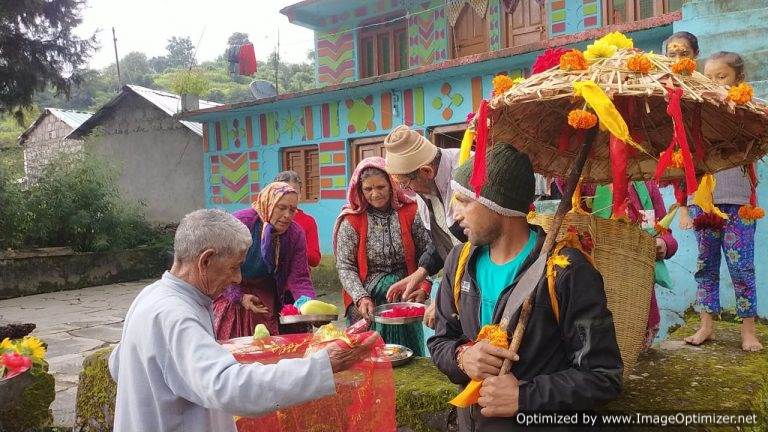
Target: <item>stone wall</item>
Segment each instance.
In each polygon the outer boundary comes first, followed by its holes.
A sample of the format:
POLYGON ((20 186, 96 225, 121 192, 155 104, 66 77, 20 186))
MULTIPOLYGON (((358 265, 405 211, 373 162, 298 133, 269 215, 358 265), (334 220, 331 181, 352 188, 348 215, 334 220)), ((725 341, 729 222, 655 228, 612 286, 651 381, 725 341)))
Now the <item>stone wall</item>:
POLYGON ((106 158, 116 165, 120 171, 119 184, 120 190, 126 197, 144 203, 147 208, 147 216, 150 221, 160 223, 178 223, 187 212, 204 207, 203 176, 203 159, 202 138, 181 123, 135 94, 128 94, 115 110, 104 117, 85 147, 88 151, 106 158))
POLYGON ((56 256, 29 256, 22 258, 0 258, 0 299, 4 299, 48 292, 77 289, 85 287, 137 280, 147 278, 158 278, 168 266, 169 256, 163 247, 152 247, 118 251, 91 253, 75 253, 56 256))
POLYGON ((25 174, 29 182, 35 182, 42 174, 46 166, 60 155, 64 153, 74 153, 82 150, 82 142, 78 140, 72 140, 64 139, 72 130, 72 128, 52 114, 48 113, 29 135, 24 144, 24 162, 25 174))

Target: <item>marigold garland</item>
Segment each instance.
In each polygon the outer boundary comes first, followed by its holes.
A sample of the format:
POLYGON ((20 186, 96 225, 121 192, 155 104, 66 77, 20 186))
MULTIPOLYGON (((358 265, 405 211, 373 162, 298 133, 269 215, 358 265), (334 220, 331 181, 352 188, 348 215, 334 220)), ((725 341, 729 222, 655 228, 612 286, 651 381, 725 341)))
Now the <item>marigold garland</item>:
POLYGON ((559 62, 561 70, 571 71, 586 70, 588 66, 586 59, 581 51, 574 49, 566 53, 561 57, 559 62))
POLYGON ((569 111, 568 118, 568 124, 573 127, 577 129, 589 129, 593 127, 597 124, 597 116, 591 112, 579 109, 569 111))
POLYGON ((652 63, 650 59, 647 55, 643 54, 635 54, 628 59, 627 64, 627 68, 631 71, 638 73, 646 74, 650 71, 652 67, 652 63))
POLYGON ((751 101, 753 97, 753 88, 748 84, 743 82, 738 85, 731 87, 728 92, 728 99, 732 101, 737 104, 745 104, 751 101))
POLYGON ((493 89, 494 95, 500 95, 504 93, 515 85, 513 79, 506 75, 497 75, 492 79, 493 89))
POLYGON ((740 207, 738 213, 741 219, 748 221, 752 221, 756 220, 761 219, 765 216, 765 211, 760 207, 755 207, 751 205, 747 204, 740 207))
MULTIPOLYGON (((483 326, 477 336, 477 341, 488 340, 491 345, 501 348, 507 348, 509 344, 507 332, 498 324, 492 324, 483 326)), ((458 407, 465 408, 476 404, 479 398, 479 392, 482 385, 482 381, 472 380, 459 395, 452 399, 449 403, 458 407)))
POLYGON ((696 70, 697 64, 695 60, 687 58, 683 58, 672 64, 671 69, 673 73, 684 75, 690 75, 696 70))

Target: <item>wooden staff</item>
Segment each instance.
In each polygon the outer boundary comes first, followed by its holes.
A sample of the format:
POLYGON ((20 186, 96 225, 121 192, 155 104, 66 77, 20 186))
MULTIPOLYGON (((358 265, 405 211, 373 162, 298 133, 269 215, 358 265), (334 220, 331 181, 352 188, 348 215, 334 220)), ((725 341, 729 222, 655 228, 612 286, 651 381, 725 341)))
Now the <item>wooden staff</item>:
MULTIPOLYGON (((566 215, 571 208, 571 200, 589 154, 597 135, 598 127, 596 126, 587 131, 584 142, 570 170, 562 197, 553 219, 552 225, 545 238, 539 258, 544 264, 556 242, 559 230, 566 215)), ((541 274, 532 274, 535 278, 526 278, 524 274, 519 281, 521 285, 526 279, 535 284, 532 292, 523 302, 517 324, 514 330, 509 348, 510 352, 517 353, 521 344, 524 333, 532 311, 533 302, 537 294, 541 274)), ((512 300, 514 296, 510 295, 504 310, 500 324, 502 328, 508 329, 512 317, 518 309, 512 300)), ((499 376, 510 373, 512 365, 511 360, 505 358, 499 376)), ((541 266, 534 264, 526 271, 542 272, 541 266)))

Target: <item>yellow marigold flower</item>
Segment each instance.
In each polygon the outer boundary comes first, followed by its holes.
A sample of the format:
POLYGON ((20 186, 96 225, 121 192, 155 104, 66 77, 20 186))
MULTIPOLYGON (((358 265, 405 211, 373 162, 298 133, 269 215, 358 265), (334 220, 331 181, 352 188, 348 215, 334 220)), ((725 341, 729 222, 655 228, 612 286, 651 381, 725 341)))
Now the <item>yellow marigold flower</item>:
POLYGON ((500 325, 496 324, 492 324, 483 326, 478 334, 477 339, 478 341, 483 340, 488 340, 492 345, 503 348, 508 348, 508 337, 507 333, 500 325))
POLYGON ((45 359, 46 349, 43 344, 38 338, 30 336, 25 336, 19 344, 19 349, 22 354, 29 355, 35 359, 40 360, 45 359))
POLYGON ((552 260, 552 264, 559 267, 564 268, 571 264, 567 256, 563 255, 553 255, 550 259, 552 260))
POLYGON ((578 50, 572 50, 562 55, 560 61, 560 69, 568 71, 581 70, 586 70, 588 67, 587 62, 582 52, 578 50))
POLYGON ((737 104, 745 104, 751 101, 753 97, 753 88, 748 84, 743 82, 738 85, 731 87, 728 92, 728 98, 732 101, 737 104))
POLYGON ((643 54, 637 54, 630 57, 627 62, 627 68, 631 71, 639 73, 647 74, 651 70, 652 66, 651 61, 647 55, 643 54))
POLYGON ((691 75, 696 69, 697 64, 695 60, 687 58, 683 58, 672 64, 671 69, 673 73, 685 75, 691 75))
POLYGON ((601 40, 599 40, 588 46, 584 53, 585 58, 589 61, 593 61, 599 58, 608 58, 613 56, 617 52, 617 47, 601 40))
POLYGON ((590 112, 583 110, 577 109, 569 112, 568 117, 568 124, 573 127, 577 129, 589 129, 595 126, 598 120, 596 115, 590 112))
POLYGON ((607 45, 612 45, 619 49, 630 49, 634 48, 633 40, 622 33, 618 32, 614 32, 607 34, 598 40, 609 44, 607 45))
POLYGON ((500 95, 504 93, 515 85, 513 79, 506 75, 498 75, 493 78, 492 84, 493 82, 493 87, 494 95, 500 95))
POLYGON ((0 353, 5 352, 17 352, 17 349, 14 343, 8 338, 4 338, 0 344, 0 353))
POLYGON ((525 80, 525 78, 521 76, 520 76, 513 79, 513 86, 515 86, 521 83, 525 80))

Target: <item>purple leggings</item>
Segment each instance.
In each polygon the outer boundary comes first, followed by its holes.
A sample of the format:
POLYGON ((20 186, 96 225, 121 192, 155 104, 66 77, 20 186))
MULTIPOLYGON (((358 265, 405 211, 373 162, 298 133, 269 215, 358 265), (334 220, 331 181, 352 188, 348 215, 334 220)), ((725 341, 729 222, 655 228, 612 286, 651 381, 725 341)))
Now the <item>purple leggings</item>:
MULTIPOLYGON (((719 289, 720 275, 721 251, 726 257, 726 261, 735 290, 736 304, 736 311, 739 317, 747 318, 756 316, 756 291, 754 257, 754 251, 755 221, 745 221, 738 215, 739 205, 722 204, 717 207, 730 217, 723 230, 706 229, 695 232, 698 243, 698 251, 697 270, 695 274, 695 279, 698 284, 697 295, 697 303, 701 306, 701 310, 714 314, 720 313, 719 289)), ((691 206, 690 211, 692 218, 702 214, 702 210, 697 206, 691 206)))

